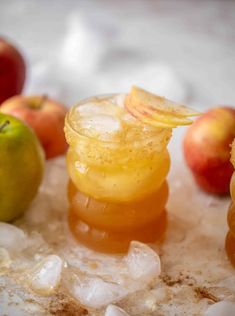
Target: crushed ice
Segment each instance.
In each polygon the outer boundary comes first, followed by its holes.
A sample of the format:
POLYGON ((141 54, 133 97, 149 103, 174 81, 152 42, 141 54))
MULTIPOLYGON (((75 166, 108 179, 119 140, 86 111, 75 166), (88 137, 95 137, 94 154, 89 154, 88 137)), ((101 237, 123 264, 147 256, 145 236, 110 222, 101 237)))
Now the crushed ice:
POLYGON ((149 284, 159 276, 161 269, 160 260, 158 254, 147 245, 136 241, 132 241, 127 254, 123 256, 104 256, 104 255, 92 252, 84 248, 79 248, 79 253, 74 252, 74 260, 71 260, 71 251, 67 260, 72 271, 66 271, 67 276, 64 280, 67 288, 71 295, 81 302, 84 305, 93 308, 99 308, 115 302, 138 290, 146 288, 149 284), (93 258, 93 267, 89 268, 91 263, 90 256, 93 258))
POLYGON ((150 281, 154 279, 160 275, 161 271, 161 264, 160 259, 157 253, 145 244, 136 241, 132 241, 127 255, 125 259, 127 265, 128 271, 130 276, 134 279, 144 280, 146 282, 150 281))
POLYGON ((61 258, 59 256, 55 255, 50 255, 44 259, 36 266, 32 272, 29 277, 30 281, 30 285, 33 290, 37 293, 43 295, 50 295, 58 286, 60 282, 63 263, 61 258))
POLYGON ((72 295, 77 299, 84 305, 93 308, 99 308, 106 305, 119 300, 127 294, 127 290, 117 283, 104 281, 103 279, 96 277, 88 278, 90 277, 81 277, 74 275, 72 286, 69 290, 70 290, 72 295))

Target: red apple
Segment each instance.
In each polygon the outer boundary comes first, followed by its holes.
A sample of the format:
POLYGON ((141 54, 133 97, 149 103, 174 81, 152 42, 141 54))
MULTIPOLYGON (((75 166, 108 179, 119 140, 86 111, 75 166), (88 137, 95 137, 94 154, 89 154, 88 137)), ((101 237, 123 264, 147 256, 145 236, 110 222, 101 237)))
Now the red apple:
POLYGON ((230 161, 231 144, 235 136, 235 108, 219 106, 210 110, 196 120, 193 125, 190 126, 187 131, 184 140, 184 152, 186 160, 193 173, 195 180, 202 189, 208 192, 218 194, 225 194, 229 193, 229 186, 231 177, 234 169, 230 161))
POLYGON ((20 52, 11 44, 4 39, 0 37, 0 104, 7 99, 17 94, 21 93, 25 81, 26 71, 26 66, 23 58, 20 52))
POLYGON ((64 121, 67 110, 65 106, 52 99, 45 96, 26 96, 18 95, 20 96, 15 96, 5 101, 0 108, 0 112, 12 115, 20 119, 25 122, 34 129, 45 151, 47 159, 55 157, 60 154, 64 154, 67 148, 67 144, 65 138, 63 129, 64 127, 64 121))

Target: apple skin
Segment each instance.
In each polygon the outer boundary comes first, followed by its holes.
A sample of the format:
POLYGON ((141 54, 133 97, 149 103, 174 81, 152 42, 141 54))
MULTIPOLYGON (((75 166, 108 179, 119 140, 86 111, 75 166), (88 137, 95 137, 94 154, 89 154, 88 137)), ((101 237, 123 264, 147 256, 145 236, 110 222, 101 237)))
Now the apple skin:
POLYGON ((12 115, 20 119, 28 124, 34 130, 40 141, 45 151, 46 155, 46 159, 54 158, 55 157, 64 154, 68 147, 67 143, 65 139, 64 130, 64 124, 65 116, 67 112, 67 108, 63 105, 52 99, 45 96, 28 96, 18 95, 20 96, 15 96, 5 101, 0 108, 0 112, 12 115))
POLYGON ((44 168, 44 152, 37 137, 32 129, 19 120, 11 116, 0 113, 0 185, 0 221, 11 221, 21 215, 26 210, 37 193, 39 187, 42 180, 44 168))
POLYGON ((25 80, 26 74, 26 65, 24 60, 20 52, 10 43, 6 40, 0 36, 0 104, 7 99, 15 95, 20 94, 23 88, 25 80))
POLYGON ((235 136, 235 109, 225 106, 220 106, 210 110, 197 119, 187 130, 184 138, 183 147, 186 161, 191 170, 198 185, 206 192, 217 194, 228 194, 229 190, 230 180, 234 169, 230 161, 231 144, 235 136))

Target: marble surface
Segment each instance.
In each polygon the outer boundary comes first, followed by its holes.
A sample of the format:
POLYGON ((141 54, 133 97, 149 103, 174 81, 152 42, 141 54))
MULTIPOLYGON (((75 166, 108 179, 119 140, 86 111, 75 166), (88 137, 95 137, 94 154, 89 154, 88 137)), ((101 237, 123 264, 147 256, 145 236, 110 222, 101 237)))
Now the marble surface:
POLYGON ((165 95, 179 101, 183 101, 199 108, 208 107, 218 104, 235 104, 235 93, 233 87, 235 80, 235 59, 234 55, 235 45, 235 1, 216 1, 212 0, 188 1, 121 0, 117 1, 99 0, 40 1, 32 0, 14 1, 0 0, 0 34, 9 37, 22 49, 28 62, 28 78, 24 93, 46 93, 62 100, 69 106, 79 99, 90 95, 111 92, 127 91, 132 83, 138 84, 154 92, 165 95))

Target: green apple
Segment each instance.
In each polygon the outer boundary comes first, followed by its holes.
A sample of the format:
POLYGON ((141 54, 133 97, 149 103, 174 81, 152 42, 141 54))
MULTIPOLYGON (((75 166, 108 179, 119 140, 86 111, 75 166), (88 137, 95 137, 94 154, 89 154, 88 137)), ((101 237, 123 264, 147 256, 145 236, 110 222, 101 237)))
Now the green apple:
POLYGON ((34 132, 21 121, 9 115, 0 113, 0 221, 10 221, 22 214, 27 209, 37 192, 43 176, 44 164, 44 152, 34 132))

